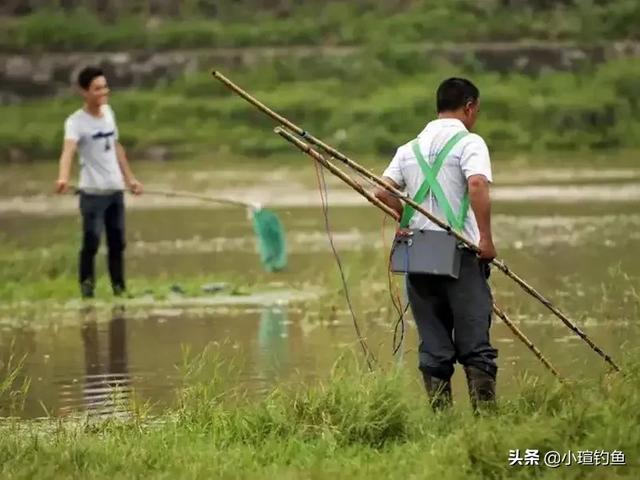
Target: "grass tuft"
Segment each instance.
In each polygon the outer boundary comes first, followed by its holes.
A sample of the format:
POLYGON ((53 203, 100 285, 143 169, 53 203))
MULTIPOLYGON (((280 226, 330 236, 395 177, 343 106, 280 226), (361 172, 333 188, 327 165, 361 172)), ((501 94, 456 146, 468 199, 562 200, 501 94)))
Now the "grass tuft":
MULTIPOLYGON (((640 435, 636 427, 640 419, 640 395, 637 390, 640 373, 635 355, 630 353, 624 361, 624 373, 565 385, 543 383, 533 377, 520 378, 520 394, 512 400, 501 400, 497 413, 475 417, 461 405, 439 415, 429 411, 423 393, 416 389, 414 373, 382 367, 372 374, 351 356, 338 362, 327 379, 308 387, 293 385, 277 388, 260 399, 249 399, 223 388, 217 378, 192 380, 178 392, 180 403, 154 419, 105 422, 88 429, 78 423, 52 421, 27 423, 6 422, 0 425, 0 473, 6 478, 67 476, 99 478, 171 477, 198 478, 214 476, 220 478, 330 478, 423 478, 427 471, 430 477, 447 479, 542 478, 553 472, 553 478, 626 478, 636 478, 640 435), (617 450, 625 452, 628 466, 591 467, 575 465, 554 470, 541 467, 508 467, 509 449, 550 451, 617 450)), ((218 369, 227 367, 211 350, 186 363, 191 374, 198 377, 212 361, 218 369)))

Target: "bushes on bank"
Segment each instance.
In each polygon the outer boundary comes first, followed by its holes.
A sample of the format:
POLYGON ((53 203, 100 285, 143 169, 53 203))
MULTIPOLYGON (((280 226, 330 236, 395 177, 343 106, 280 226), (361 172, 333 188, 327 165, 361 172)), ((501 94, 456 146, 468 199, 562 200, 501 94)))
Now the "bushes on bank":
MULTIPOLYGON (((605 64, 575 73, 548 73, 533 77, 516 74, 508 75, 457 69, 451 66, 425 63, 422 71, 412 63, 402 61, 408 53, 388 51, 383 55, 374 51, 343 58, 305 59, 266 63, 246 71, 230 73, 236 81, 289 118, 348 152, 391 156, 396 146, 413 138, 435 114, 434 92, 439 82, 447 76, 464 74, 473 79, 481 89, 481 116, 477 128, 493 150, 534 150, 632 148, 640 147, 640 100, 634 82, 640 75, 640 63, 622 61, 605 64)), ((137 90, 114 92, 112 100, 125 144, 138 153, 158 144, 172 148, 176 157, 202 153, 212 154, 226 152, 253 155, 264 155, 291 151, 291 147, 272 133, 273 122, 216 83, 208 74, 186 78, 168 86, 145 91, 137 90)), ((63 119, 80 105, 78 99, 66 97, 3 107, 3 121, 0 125, 0 157, 8 158, 11 150, 19 149, 33 158, 55 158, 61 145, 63 119)))
POLYGON ((640 4, 635 0, 542 2, 531 0, 500 1, 494 0, 435 0, 423 2, 365 0, 356 2, 323 1, 285 2, 281 5, 252 0, 241 2, 216 2, 213 9, 191 2, 174 2, 170 12, 155 11, 132 2, 106 2, 108 11, 97 13, 85 2, 65 9, 57 5, 38 9, 25 16, 0 18, 0 50, 8 51, 97 50, 144 48, 156 49, 310 44, 341 45, 360 44, 459 41, 575 40, 590 43, 603 40, 640 38, 640 4))

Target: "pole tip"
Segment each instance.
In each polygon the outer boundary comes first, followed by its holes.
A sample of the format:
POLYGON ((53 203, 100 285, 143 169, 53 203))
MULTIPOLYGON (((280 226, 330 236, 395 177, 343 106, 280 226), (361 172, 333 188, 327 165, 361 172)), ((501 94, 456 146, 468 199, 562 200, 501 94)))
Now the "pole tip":
POLYGON ((211 75, 215 77, 218 77, 220 73, 215 69, 212 69, 211 71, 211 75))

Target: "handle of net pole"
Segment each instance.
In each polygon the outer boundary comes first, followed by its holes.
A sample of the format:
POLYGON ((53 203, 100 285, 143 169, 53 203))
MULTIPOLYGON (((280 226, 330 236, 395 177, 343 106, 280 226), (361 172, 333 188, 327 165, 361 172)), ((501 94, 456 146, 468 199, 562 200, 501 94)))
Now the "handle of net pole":
POLYGON ((247 220, 252 220, 255 214, 262 209, 262 207, 260 203, 254 202, 256 203, 248 203, 246 206, 246 210, 247 220))
POLYGON ((65 193, 73 195, 79 195, 81 192, 80 188, 77 186, 73 184, 69 184, 67 187, 67 191, 65 193))

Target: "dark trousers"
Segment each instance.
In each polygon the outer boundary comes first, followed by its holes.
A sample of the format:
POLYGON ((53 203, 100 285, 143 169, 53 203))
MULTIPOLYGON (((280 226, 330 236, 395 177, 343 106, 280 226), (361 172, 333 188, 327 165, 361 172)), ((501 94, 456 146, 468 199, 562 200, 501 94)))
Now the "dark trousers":
POLYGON ((495 378, 497 370, 496 362, 497 350, 491 346, 489 334, 492 308, 492 296, 487 280, 486 268, 470 250, 462 250, 461 269, 458 279, 433 275, 411 274, 407 275, 407 286, 408 298, 420 337, 419 354, 419 367, 424 373, 447 381, 453 374, 456 360, 464 366, 475 366, 485 371, 495 378))
POLYGON ((123 252, 125 248, 125 212, 123 191, 105 195, 80 194, 80 209, 82 217, 82 245, 79 258, 79 278, 83 296, 92 296, 95 285, 95 256, 98 250, 103 229, 105 230, 107 243, 107 262, 113 290, 116 294, 122 293, 125 289, 123 252))

